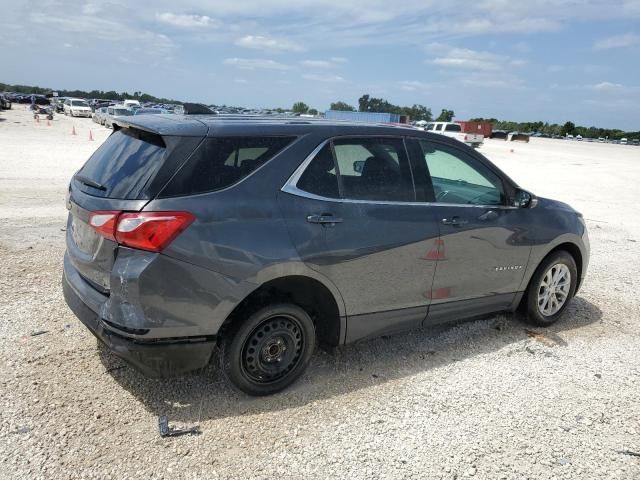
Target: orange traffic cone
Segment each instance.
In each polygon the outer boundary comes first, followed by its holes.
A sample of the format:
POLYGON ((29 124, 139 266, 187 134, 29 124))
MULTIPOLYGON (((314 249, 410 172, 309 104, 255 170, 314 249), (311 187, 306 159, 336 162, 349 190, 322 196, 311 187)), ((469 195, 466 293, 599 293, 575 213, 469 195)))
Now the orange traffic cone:
POLYGON ((93 141, 94 140, 92 135, 92 131, 90 128, 89 135, 89 141, 93 141))
POLYGON ((75 128, 75 126, 72 127, 72 132, 71 134, 75 136, 76 135, 77 135, 75 128))

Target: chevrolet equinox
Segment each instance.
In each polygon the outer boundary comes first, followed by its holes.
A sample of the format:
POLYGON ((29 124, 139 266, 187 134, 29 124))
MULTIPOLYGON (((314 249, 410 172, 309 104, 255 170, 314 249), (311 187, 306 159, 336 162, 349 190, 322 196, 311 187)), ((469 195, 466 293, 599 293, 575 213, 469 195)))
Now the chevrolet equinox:
POLYGON ((267 118, 158 115, 120 118, 113 133, 71 179, 67 198, 68 218, 63 280, 64 299, 84 325, 116 354, 149 376, 168 376, 205 367, 215 356, 220 358, 220 368, 234 386, 251 395, 271 394, 288 386, 303 373, 317 344, 335 346, 402 330, 522 307, 531 323, 544 326, 554 323, 562 314, 584 278, 589 258, 589 244, 583 216, 564 203, 537 197, 523 189, 478 152, 453 139, 413 129, 393 126, 267 118))

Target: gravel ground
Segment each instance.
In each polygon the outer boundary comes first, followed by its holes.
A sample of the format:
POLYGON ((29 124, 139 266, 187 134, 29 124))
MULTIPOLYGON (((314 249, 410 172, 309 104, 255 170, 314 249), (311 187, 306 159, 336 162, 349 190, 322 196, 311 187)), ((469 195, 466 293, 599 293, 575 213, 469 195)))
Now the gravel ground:
POLYGON ((102 349, 63 303, 60 286, 65 220, 64 197, 69 177, 110 132, 88 120, 56 116, 51 126, 36 124, 21 104, 13 110, 0 113, 0 462, 1 478, 294 478, 349 478, 630 479, 640 479, 640 446, 640 302, 639 297, 640 215, 628 207, 636 205, 640 171, 640 147, 533 139, 529 145, 487 141, 481 150, 524 187, 569 203, 585 213, 593 247, 587 281, 560 324, 532 335, 516 316, 502 315, 436 330, 426 330, 388 337, 315 355, 307 374, 293 388, 272 397, 255 399, 230 391, 214 368, 174 380, 148 380, 102 349), (166 413, 175 425, 201 425, 202 435, 161 439, 158 434, 158 416, 166 413))

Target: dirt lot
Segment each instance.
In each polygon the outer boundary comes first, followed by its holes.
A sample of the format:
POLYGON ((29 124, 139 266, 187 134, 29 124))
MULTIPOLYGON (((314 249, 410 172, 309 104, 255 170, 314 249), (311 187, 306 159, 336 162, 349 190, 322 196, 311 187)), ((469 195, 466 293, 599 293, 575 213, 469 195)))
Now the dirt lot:
POLYGON ((566 201, 584 213, 591 234, 592 254, 587 281, 562 322, 532 338, 517 317, 504 315, 443 329, 398 335, 338 349, 335 354, 317 353, 307 374, 294 388, 270 398, 252 399, 233 392, 223 384, 215 368, 183 378, 163 381, 146 379, 100 348, 65 306, 60 289, 65 220, 64 196, 69 177, 110 132, 86 119, 55 118, 50 127, 44 119, 37 125, 23 106, 0 115, 0 478, 349 478, 373 478, 638 479, 640 474, 640 429, 640 216, 637 210, 640 179, 640 147, 534 139, 529 145, 489 141, 480 149, 522 185, 537 194, 566 201), (158 434, 158 416, 164 413, 181 425, 201 424, 201 436, 161 439, 158 434))

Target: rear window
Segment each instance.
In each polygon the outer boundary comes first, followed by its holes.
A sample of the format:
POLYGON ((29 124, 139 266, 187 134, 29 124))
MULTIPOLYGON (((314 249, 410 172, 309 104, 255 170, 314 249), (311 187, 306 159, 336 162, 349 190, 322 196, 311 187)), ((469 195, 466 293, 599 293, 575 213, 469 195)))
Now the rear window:
POLYGON ((96 196, 119 199, 139 199, 150 198, 143 194, 144 188, 154 177, 162 165, 166 149, 161 137, 144 132, 128 129, 121 129, 111 135, 95 152, 77 174, 74 178, 78 186, 83 192, 96 196))
POLYGON ((168 197, 195 194, 219 190, 230 186, 244 178, 272 158, 293 141, 296 137, 221 137, 209 139, 202 144, 161 193, 160 197, 168 197))
POLYGON ((461 132, 461 126, 458 124, 447 124, 445 128, 446 131, 457 132, 461 132))

